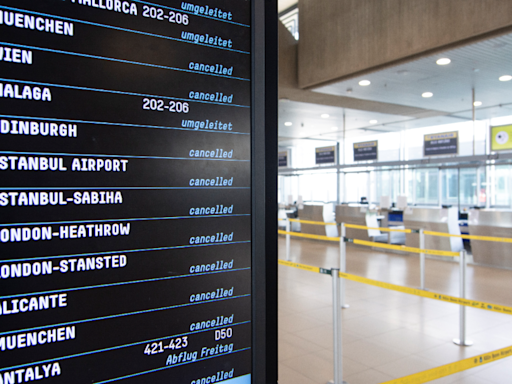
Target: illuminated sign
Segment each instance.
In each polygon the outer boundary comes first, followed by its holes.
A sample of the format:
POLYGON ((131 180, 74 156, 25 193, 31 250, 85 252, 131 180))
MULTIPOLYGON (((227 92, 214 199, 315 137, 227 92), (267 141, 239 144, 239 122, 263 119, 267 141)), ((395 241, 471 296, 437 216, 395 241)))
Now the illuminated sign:
POLYGON ((424 135, 424 156, 444 155, 453 154, 458 154, 458 132, 450 132, 435 134, 424 135))
POLYGON ((336 146, 329 146, 327 147, 320 147, 315 149, 315 162, 317 165, 320 164, 329 164, 336 163, 336 146))
POLYGON ((497 126, 491 127, 491 151, 497 151, 508 150, 512 149, 512 125, 505 125, 501 126, 497 126))
POLYGON ((378 141, 368 141, 370 142, 353 143, 354 161, 373 160, 378 160, 378 141))

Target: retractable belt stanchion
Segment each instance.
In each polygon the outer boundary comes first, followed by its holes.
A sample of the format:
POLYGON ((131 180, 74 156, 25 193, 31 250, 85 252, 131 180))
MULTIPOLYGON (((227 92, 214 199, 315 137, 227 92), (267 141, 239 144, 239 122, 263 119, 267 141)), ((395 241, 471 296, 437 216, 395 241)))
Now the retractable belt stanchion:
MULTIPOLYGON (((466 306, 460 304, 460 334, 458 339, 454 339, 453 342, 458 345, 463 346, 470 346, 474 343, 472 341, 466 340, 466 306)), ((459 270, 460 280, 460 298, 465 300, 466 296, 466 264, 467 266, 466 257, 466 251, 462 250, 460 253, 460 266, 459 270)))
MULTIPOLYGON (((339 246, 340 248, 340 254, 339 267, 341 272, 346 273, 346 244, 345 240, 346 234, 346 228, 344 223, 341 223, 340 228, 340 242, 339 246)), ((349 305, 345 303, 345 279, 341 279, 340 284, 340 296, 341 308, 348 308, 349 305)))
MULTIPOLYGON (((421 283, 420 288, 425 291, 425 253, 421 252, 423 253, 420 253, 420 273, 421 283)), ((425 249, 425 238, 424 229, 420 229, 419 232, 419 247, 421 250, 425 249)))
POLYGON ((339 275, 340 269, 331 269, 330 272, 332 279, 333 310, 333 351, 334 379, 327 384, 347 384, 343 380, 343 375, 342 336, 341 302, 340 287, 340 277, 339 275))
POLYGON ((290 220, 288 217, 286 220, 286 233, 287 231, 286 238, 286 260, 289 261, 291 260, 290 237, 291 238, 290 234, 291 226, 290 220))

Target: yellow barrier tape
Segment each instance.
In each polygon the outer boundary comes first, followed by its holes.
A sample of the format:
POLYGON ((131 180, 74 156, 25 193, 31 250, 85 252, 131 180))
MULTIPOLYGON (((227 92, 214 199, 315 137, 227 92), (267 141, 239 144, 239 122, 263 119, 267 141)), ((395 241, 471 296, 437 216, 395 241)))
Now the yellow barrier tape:
POLYGON ((320 273, 320 269, 321 268, 308 265, 297 263, 292 262, 279 259, 278 264, 295 268, 299 269, 313 272, 320 273))
POLYGON ((418 384, 423 383, 444 377, 450 375, 501 359, 512 355, 512 346, 472 357, 456 362, 448 364, 394 380, 388 381, 381 384, 418 384))
POLYGON ((344 224, 345 228, 350 228, 368 230, 378 230, 386 232, 397 232, 408 233, 412 233, 412 229, 397 229, 381 227, 369 227, 360 225, 352 224, 344 224))
POLYGON ((337 225, 337 223, 332 223, 313 221, 297 219, 289 219, 290 222, 297 222, 305 224, 320 225, 337 225))
POLYGON ((408 247, 401 245, 394 245, 390 244, 367 241, 363 240, 354 239, 351 241, 355 244, 358 244, 368 246, 380 248, 390 249, 414 253, 421 253, 434 255, 443 256, 455 257, 460 256, 457 252, 446 251, 416 248, 412 247, 408 247))
POLYGON ((446 237, 457 237, 465 239, 486 241, 499 242, 512 243, 512 238, 506 238, 496 237, 486 236, 464 235, 457 235, 439 232, 429 231, 424 231, 424 235, 428 235, 446 237))
MULTIPOLYGON (((422 297, 459 305, 462 305, 473 308, 477 308, 504 314, 512 315, 512 307, 503 306, 484 302, 458 298, 453 296, 427 291, 421 289, 402 286, 371 279, 355 275, 342 272, 338 272, 340 277, 349 280, 390 290, 422 297)), ((278 262, 281 265, 288 266, 308 271, 319 273, 321 272, 321 268, 308 265, 283 260, 279 259, 278 262)))
POLYGON ((296 237, 301 237, 305 238, 321 240, 334 241, 339 242, 341 238, 337 237, 330 237, 322 235, 305 234, 296 232, 287 232, 283 230, 278 230, 279 234, 295 236, 296 237))
POLYGON ((466 299, 462 299, 457 297, 437 293, 414 288, 407 287, 379 281, 355 275, 340 272, 340 277, 353 281, 400 292, 436 300, 465 306, 469 307, 482 309, 505 314, 512 315, 512 307, 508 307, 499 305, 466 299))

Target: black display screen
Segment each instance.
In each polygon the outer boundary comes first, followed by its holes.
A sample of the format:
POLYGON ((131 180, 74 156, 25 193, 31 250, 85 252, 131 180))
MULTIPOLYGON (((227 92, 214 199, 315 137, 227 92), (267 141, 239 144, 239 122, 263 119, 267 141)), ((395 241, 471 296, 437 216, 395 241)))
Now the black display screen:
POLYGON ((288 167, 288 155, 289 157, 288 151, 282 151, 278 153, 278 166, 281 167, 288 167))
POLYGON ((315 151, 315 164, 328 164, 335 163, 336 161, 336 147, 334 146, 330 146, 328 147, 324 147, 316 148, 315 151))
POLYGON ((370 142, 354 143, 353 145, 354 161, 374 160, 378 160, 378 141, 368 141, 370 142))
POLYGON ((438 155, 457 154, 458 152, 458 132, 449 132, 445 133, 424 135, 424 156, 433 156, 438 155))
POLYGON ((247 0, 184 0, 0 0, 0 384, 44 380, 49 383, 181 383, 226 382, 240 384, 251 383, 251 2, 247 0))

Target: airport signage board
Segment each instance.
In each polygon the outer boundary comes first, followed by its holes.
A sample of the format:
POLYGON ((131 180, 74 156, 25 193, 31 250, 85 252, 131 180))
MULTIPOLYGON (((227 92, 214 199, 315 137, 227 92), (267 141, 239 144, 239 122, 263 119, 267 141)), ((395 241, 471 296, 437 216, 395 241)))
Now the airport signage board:
POLYGON ((378 141, 367 141, 369 142, 355 143, 353 144, 354 162, 368 160, 378 160, 378 141))
MULTIPOLYGON (((262 326, 255 335, 255 306, 265 307, 265 302, 255 298, 255 288, 266 292, 259 271, 267 265, 254 243, 256 217, 267 220, 252 195, 265 195, 252 189, 265 184, 265 154, 256 161, 254 154, 262 152, 261 138, 273 121, 263 121, 262 77, 253 70, 255 57, 255 33, 262 30, 262 1, 224 1, 198 4, 175 0, 127 1, 60 1, 0 0, 0 174, 0 383, 18 383, 44 379, 49 383, 185 383, 223 381, 233 384, 264 383, 254 377, 256 366, 263 364, 254 339, 267 337, 262 326)), ((266 143, 272 150, 274 163, 278 140, 269 136, 266 143)))
POLYGON ((512 150, 512 125, 503 125, 501 126, 495 126, 491 127, 491 151, 495 151, 512 150))
POLYGON ((282 151, 278 152, 278 167, 282 167, 284 168, 289 167, 289 151, 285 150, 287 151, 282 151))
POLYGON ((322 164, 332 164, 336 163, 336 146, 329 146, 327 147, 320 147, 315 149, 315 164, 319 165, 322 164))
POLYGON ((435 134, 424 135, 424 156, 432 156, 441 155, 458 154, 458 131, 448 132, 443 133, 435 134))

